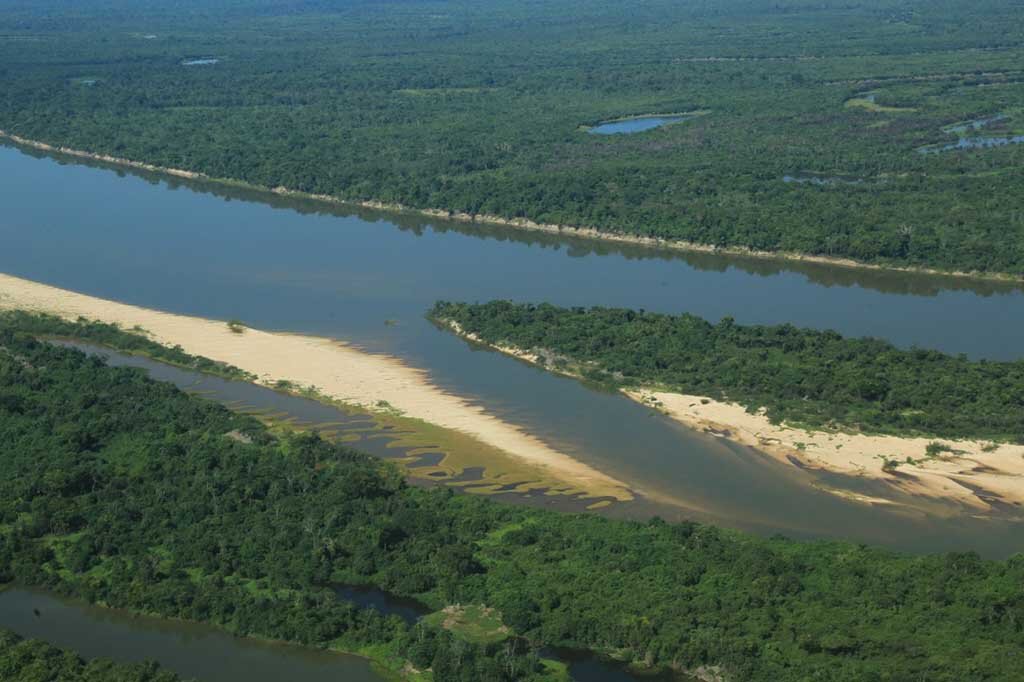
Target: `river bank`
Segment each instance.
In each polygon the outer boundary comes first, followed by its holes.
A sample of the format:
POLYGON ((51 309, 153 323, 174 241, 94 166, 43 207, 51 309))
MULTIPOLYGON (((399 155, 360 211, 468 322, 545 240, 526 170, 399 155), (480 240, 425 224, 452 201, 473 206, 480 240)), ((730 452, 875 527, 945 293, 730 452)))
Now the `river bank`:
MULTIPOLYGON (((762 411, 751 413, 743 405, 669 391, 658 387, 620 388, 630 399, 657 410, 684 426, 752 448, 785 465, 882 483, 884 488, 899 494, 900 502, 883 495, 869 495, 839 488, 823 487, 826 491, 854 501, 871 504, 906 504, 907 495, 953 502, 971 514, 985 514, 1009 507, 1024 507, 1024 445, 977 440, 964 440, 807 429, 787 424, 773 424, 762 411)), ((488 343, 475 334, 466 332, 456 322, 439 320, 454 333, 465 339, 560 374, 578 379, 583 377, 567 365, 557 366, 542 354, 518 348, 488 343)))
MULTIPOLYGON (((434 445, 449 432, 463 437, 459 446, 477 456, 476 466, 487 466, 487 453, 498 451, 517 464, 488 477, 497 485, 518 485, 622 501, 633 500, 633 493, 625 484, 553 448, 515 426, 492 415, 466 398, 446 392, 433 384, 425 371, 405 365, 395 357, 375 354, 326 338, 260 331, 246 327, 237 332, 226 322, 166 313, 79 294, 0 273, 0 309, 25 309, 73 319, 80 317, 116 324, 125 329, 142 328, 153 340, 166 345, 182 347, 186 352, 233 365, 258 377, 258 383, 275 388, 287 387, 376 414, 385 419, 401 418, 405 425, 422 423, 423 446, 434 445)), ((409 445, 409 438, 396 442, 409 445)))
POLYGON ((579 226, 541 223, 525 218, 509 218, 487 214, 476 214, 433 208, 417 208, 399 204, 371 200, 363 201, 344 200, 330 195, 308 193, 281 186, 267 187, 235 179, 214 177, 194 171, 159 166, 129 159, 64 147, 22 137, 0 129, 0 138, 5 138, 18 145, 46 152, 65 155, 194 180, 200 180, 288 197, 397 213, 417 214, 428 217, 465 223, 480 223, 504 226, 521 230, 677 251, 806 263, 849 269, 953 277, 978 280, 1006 282, 1024 282, 1024 276, 1006 273, 946 270, 934 268, 867 263, 854 260, 795 252, 757 250, 744 247, 721 247, 689 241, 646 237, 579 226))

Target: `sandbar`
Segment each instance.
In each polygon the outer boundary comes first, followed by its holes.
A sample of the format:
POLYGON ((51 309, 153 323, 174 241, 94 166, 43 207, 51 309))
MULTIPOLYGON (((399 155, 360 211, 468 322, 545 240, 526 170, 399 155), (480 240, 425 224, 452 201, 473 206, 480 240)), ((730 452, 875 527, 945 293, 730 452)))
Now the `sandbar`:
POLYGON ((256 375, 264 385, 275 386, 279 380, 314 388, 321 396, 369 411, 397 412, 441 428, 460 432, 515 458, 573 490, 623 501, 634 499, 627 485, 557 450, 517 426, 503 420, 464 397, 450 393, 432 383, 427 371, 406 365, 396 357, 372 353, 334 339, 245 328, 241 334, 231 331, 226 322, 158 311, 81 294, 0 273, 0 309, 20 309, 48 313, 70 319, 84 318, 116 324, 125 330, 140 326, 153 340, 170 346, 180 345, 186 352, 229 364, 256 375))

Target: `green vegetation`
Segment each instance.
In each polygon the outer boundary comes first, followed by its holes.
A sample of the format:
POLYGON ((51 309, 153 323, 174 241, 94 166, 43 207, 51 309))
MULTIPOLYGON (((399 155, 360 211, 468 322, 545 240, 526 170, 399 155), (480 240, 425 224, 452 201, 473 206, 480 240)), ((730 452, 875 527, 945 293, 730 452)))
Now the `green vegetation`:
MULTIPOLYGON (((1024 443, 1024 361, 1003 362, 975 361, 922 349, 902 350, 880 339, 847 339, 834 332, 802 329, 791 326, 740 326, 727 317, 715 325, 690 314, 670 315, 605 308, 564 308, 497 301, 485 304, 437 303, 430 314, 440 322, 452 321, 486 343, 538 351, 588 379, 614 386, 646 386, 738 402, 752 412, 764 408, 769 418, 807 426, 902 434, 924 434, 947 438, 981 438, 1024 443)), ((929 456, 950 447, 934 443, 928 446, 929 456)))
POLYGON ((104 659, 97 659, 87 662, 70 651, 59 649, 37 640, 26 640, 7 630, 0 629, 0 679, 10 682, 43 682, 52 680, 56 682, 178 682, 179 678, 176 674, 160 669, 156 663, 123 664, 104 659))
POLYGON ((1024 650, 1024 557, 988 562, 971 553, 915 557, 836 542, 800 543, 780 538, 762 539, 694 523, 630 522, 502 505, 445 489, 409 488, 394 467, 308 434, 271 435, 259 422, 125 368, 112 368, 78 351, 36 341, 16 325, 33 318, 5 317, 0 325, 0 582, 13 581, 137 611, 214 623, 232 632, 365 652, 432 670, 433 680, 487 681, 549 679, 565 671, 538 659, 537 647, 554 645, 595 649, 644 666, 721 666, 730 680, 1016 680, 1024 650), (451 631, 422 623, 414 625, 336 600, 331 582, 369 585, 420 600, 436 609, 457 604, 483 605, 451 631), (509 639, 476 636, 496 629, 500 614, 509 639))
MULTIPOLYGON (((445 510, 446 496, 423 496, 407 490, 397 469, 308 435, 289 435, 278 441, 257 421, 148 379, 138 369, 110 368, 94 356, 40 342, 12 328, 25 318, 9 317, 0 324, 0 582, 13 581, 136 611, 217 624, 232 632, 372 654, 380 661, 409 660, 418 668, 433 667, 435 680, 509 680, 495 648, 468 642, 440 628, 408 628, 402 620, 336 600, 328 585, 350 577, 386 583, 403 592, 433 591, 432 599, 442 600, 475 565, 466 541, 454 542, 457 517, 445 510), (425 523, 441 542, 408 533, 425 523), (387 559, 397 549, 401 560, 387 559)), ((521 680, 540 679, 544 669, 534 651, 524 645, 513 657, 521 680)))
POLYGON ((72 321, 52 315, 18 310, 0 311, 0 328, 11 327, 37 336, 58 339, 72 339, 104 346, 121 352, 143 356, 169 364, 229 379, 250 380, 256 379, 253 375, 233 366, 186 353, 180 346, 170 347, 149 339, 143 329, 124 330, 116 325, 82 318, 72 321))
POLYGON ((482 644, 502 642, 509 637, 509 628, 502 623, 501 614, 492 608, 481 605, 451 605, 439 611, 424 617, 424 623, 448 630, 464 640, 482 644))
POLYGON ((957 122, 1006 114, 984 131, 1003 134, 1024 130, 1024 6, 1002 0, 959 2, 924 0, 724 0, 717 2, 573 0, 484 2, 461 0, 274 0, 93 0, 8 0, 0 17, 0 128, 28 138, 275 188, 512 218, 727 247, 800 252, 872 263, 1024 274, 1024 144, 919 155, 918 148, 954 140, 942 130, 957 122), (592 136, 583 129, 599 121, 656 112, 710 111, 689 121, 635 135, 592 136), (825 184, 782 182, 785 175, 863 180, 825 184), (184 65, 209 56, 217 63, 184 65))

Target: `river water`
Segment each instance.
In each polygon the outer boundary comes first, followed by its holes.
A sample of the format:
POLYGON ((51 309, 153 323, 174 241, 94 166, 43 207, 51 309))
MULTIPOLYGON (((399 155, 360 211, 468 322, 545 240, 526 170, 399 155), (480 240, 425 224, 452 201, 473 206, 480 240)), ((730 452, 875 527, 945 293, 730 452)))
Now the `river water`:
POLYGON ((573 305, 623 306, 668 312, 689 311, 714 321, 728 314, 741 323, 790 323, 888 339, 902 346, 919 345, 974 357, 1014 358, 1024 346, 1024 294, 1012 285, 675 252, 362 211, 67 161, 0 146, 0 271, 98 296, 184 314, 243 321, 255 327, 326 335, 398 356, 408 364, 426 369, 436 384, 464 396, 570 454, 633 485, 648 498, 675 500, 674 506, 620 505, 607 513, 640 516, 654 512, 670 518, 692 517, 753 531, 803 537, 839 537, 915 551, 973 549, 994 557, 1024 549, 1022 528, 1010 518, 978 519, 937 506, 926 516, 864 506, 817 490, 812 484, 840 484, 871 494, 871 485, 810 474, 779 465, 747 449, 689 431, 618 395, 603 393, 495 353, 480 350, 432 326, 422 316, 436 299, 482 301, 499 298, 573 305))
POLYGON ((124 611, 91 606, 76 600, 61 599, 44 592, 15 588, 0 592, 0 627, 7 628, 26 638, 42 639, 56 646, 71 649, 86 659, 102 657, 124 662, 156 661, 185 678, 195 678, 204 682, 278 682, 285 680, 308 682, 383 682, 384 678, 373 670, 368 659, 302 647, 235 637, 207 625, 135 615, 124 611))

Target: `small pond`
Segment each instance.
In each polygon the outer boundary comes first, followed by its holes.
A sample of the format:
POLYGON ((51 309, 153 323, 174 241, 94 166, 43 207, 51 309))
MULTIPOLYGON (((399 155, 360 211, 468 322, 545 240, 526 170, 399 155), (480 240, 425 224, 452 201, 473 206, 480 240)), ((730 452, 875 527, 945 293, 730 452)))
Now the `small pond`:
POLYGON ((399 597, 373 587, 361 586, 335 585, 331 587, 339 599, 350 602, 361 608, 367 608, 375 610, 383 615, 394 615, 411 625, 430 612, 430 608, 414 599, 399 597))
POLYGON ((681 115, 677 116, 661 116, 653 115, 610 121, 602 122, 588 129, 588 134, 608 135, 637 133, 683 121, 691 117, 681 115))

